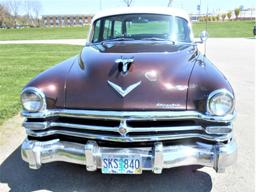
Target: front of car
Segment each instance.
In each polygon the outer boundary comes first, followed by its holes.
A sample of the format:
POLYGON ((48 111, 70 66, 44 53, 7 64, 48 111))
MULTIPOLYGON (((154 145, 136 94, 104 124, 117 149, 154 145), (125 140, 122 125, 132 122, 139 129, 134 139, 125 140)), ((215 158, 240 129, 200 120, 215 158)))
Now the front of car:
POLYGON ((88 42, 79 55, 65 61, 53 67, 42 73, 26 85, 21 95, 23 107, 22 115, 26 118, 23 125, 28 135, 22 146, 22 158, 29 163, 30 168, 36 169, 40 168, 42 164, 57 161, 62 161, 85 165, 88 171, 94 171, 98 169, 107 174, 140 174, 144 170, 151 170, 155 173, 159 174, 166 168, 190 165, 199 165, 212 167, 218 172, 222 171, 228 166, 234 163, 236 156, 236 143, 232 136, 233 128, 232 124, 235 114, 235 99, 233 90, 226 78, 220 73, 208 59, 199 52, 194 42, 190 23, 187 15, 181 11, 172 9, 127 9, 107 12, 95 16, 90 30, 88 42))

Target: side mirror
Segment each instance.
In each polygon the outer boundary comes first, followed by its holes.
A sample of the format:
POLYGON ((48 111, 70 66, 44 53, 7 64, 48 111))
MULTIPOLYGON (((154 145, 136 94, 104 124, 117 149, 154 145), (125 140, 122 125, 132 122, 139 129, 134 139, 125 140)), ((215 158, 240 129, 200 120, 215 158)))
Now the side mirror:
POLYGON ((203 44, 208 38, 208 34, 207 31, 202 31, 200 35, 200 39, 203 44))
POLYGON ((204 56, 206 56, 206 40, 208 39, 208 35, 207 31, 202 31, 200 35, 200 39, 201 41, 199 42, 204 44, 204 56))
POLYGON ((90 44, 91 43, 87 41, 89 40, 86 40, 85 45, 85 46, 89 46, 90 44))

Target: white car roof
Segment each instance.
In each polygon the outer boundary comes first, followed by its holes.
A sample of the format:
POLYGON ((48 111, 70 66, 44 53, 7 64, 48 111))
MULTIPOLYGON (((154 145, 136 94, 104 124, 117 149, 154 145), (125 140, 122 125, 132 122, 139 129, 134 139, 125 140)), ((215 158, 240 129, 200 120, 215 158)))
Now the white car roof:
POLYGON ((123 14, 132 14, 141 13, 158 14, 169 15, 181 17, 185 19, 189 22, 190 20, 188 15, 184 10, 171 8, 161 7, 127 7, 125 8, 118 8, 102 11, 96 14, 93 18, 92 24, 95 20, 96 20, 103 17, 118 15, 123 14))

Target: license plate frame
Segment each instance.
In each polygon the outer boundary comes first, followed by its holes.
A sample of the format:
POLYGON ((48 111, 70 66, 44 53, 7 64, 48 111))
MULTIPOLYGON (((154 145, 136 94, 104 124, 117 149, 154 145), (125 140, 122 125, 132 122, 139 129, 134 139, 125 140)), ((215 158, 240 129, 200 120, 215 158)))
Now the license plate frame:
POLYGON ((104 174, 142 174, 142 158, 140 155, 128 154, 117 154, 119 155, 113 154, 102 154, 101 159, 102 166, 101 168, 101 172, 104 174))

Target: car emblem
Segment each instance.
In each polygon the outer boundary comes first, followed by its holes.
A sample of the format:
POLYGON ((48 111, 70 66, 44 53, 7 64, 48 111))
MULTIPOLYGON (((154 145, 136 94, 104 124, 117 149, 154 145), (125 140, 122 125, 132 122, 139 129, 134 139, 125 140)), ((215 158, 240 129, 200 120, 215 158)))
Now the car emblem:
POLYGON ((116 63, 118 64, 118 68, 120 72, 122 72, 123 75, 127 75, 129 70, 131 66, 134 61, 134 59, 132 58, 127 59, 123 58, 119 59, 116 59, 115 62, 116 63))
POLYGON ((121 121, 119 126, 118 129, 119 134, 124 137, 126 136, 128 132, 128 128, 126 122, 127 121, 121 121))
POLYGON ((141 84, 141 81, 138 82, 129 86, 125 89, 124 89, 118 85, 110 81, 107 81, 110 86, 115 90, 123 97, 124 97, 128 94, 138 86, 141 84))

